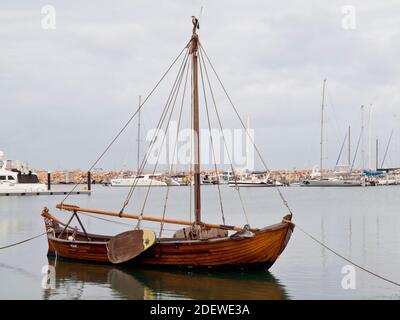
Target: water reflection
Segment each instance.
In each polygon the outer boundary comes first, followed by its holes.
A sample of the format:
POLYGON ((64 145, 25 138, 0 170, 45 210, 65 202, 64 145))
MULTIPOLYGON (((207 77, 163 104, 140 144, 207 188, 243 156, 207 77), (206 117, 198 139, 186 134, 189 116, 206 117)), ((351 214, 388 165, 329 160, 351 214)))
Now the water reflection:
POLYGON ((56 288, 43 290, 43 299, 50 299, 60 297, 60 292, 64 292, 68 299, 77 299, 85 297, 85 285, 96 285, 103 288, 107 287, 112 291, 112 295, 118 298, 143 300, 141 299, 163 299, 167 298, 188 299, 256 299, 260 300, 273 299, 285 299, 289 298, 284 288, 270 272, 225 272, 220 271, 211 273, 198 271, 194 272, 147 269, 130 269, 107 265, 90 264, 64 261, 60 260, 49 259, 49 265, 55 266, 56 276, 56 288))
POLYGON ((349 227, 348 225, 349 231, 349 251, 351 257, 352 251, 352 219, 349 215, 349 227))

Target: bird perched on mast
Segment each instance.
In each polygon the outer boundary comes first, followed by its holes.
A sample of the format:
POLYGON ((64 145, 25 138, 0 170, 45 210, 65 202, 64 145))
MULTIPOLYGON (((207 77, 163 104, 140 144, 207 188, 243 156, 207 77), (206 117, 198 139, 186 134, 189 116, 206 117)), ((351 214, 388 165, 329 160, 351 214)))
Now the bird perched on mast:
POLYGON ((199 29, 199 20, 194 16, 192 16, 193 30, 193 34, 195 34, 196 33, 196 29, 199 29))

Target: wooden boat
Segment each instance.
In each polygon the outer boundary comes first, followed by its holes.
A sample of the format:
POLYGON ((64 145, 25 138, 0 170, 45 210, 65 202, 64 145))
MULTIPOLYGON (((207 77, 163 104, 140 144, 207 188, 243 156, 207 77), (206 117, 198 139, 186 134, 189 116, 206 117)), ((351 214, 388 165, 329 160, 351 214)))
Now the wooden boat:
MULTIPOLYGON (((156 244, 136 258, 127 263, 131 264, 182 267, 223 267, 258 268, 269 269, 285 248, 292 234, 293 227, 287 215, 281 223, 260 229, 249 229, 254 235, 250 238, 245 235, 241 236, 242 230, 229 237, 209 238, 194 240, 183 238, 159 238, 156 244)), ((84 232, 77 232, 72 228, 65 229, 66 225, 61 222, 51 215, 48 210, 44 208, 42 215, 45 219, 46 228, 48 232, 48 240, 49 244, 48 255, 56 254, 60 257, 78 260, 84 260, 105 263, 109 263, 107 251, 107 246, 112 236, 88 234, 84 232), (68 239, 75 231, 74 241, 68 239)))
POLYGON ((130 199, 125 201, 123 208, 120 212, 114 212, 82 208, 62 202, 56 208, 73 213, 68 222, 64 224, 52 215, 46 207, 42 212, 47 230, 49 246, 49 256, 56 253, 58 257, 104 263, 128 263, 134 265, 142 265, 164 267, 249 268, 260 268, 267 269, 271 267, 286 247, 294 228, 291 222, 292 214, 286 215, 281 222, 264 228, 252 228, 248 225, 241 227, 225 225, 204 223, 201 218, 200 179, 200 162, 198 76, 199 67, 200 43, 196 32, 198 28, 198 20, 193 17, 193 31, 191 39, 187 46, 187 57, 191 58, 192 95, 194 142, 194 208, 195 218, 194 222, 144 216, 143 211, 139 214, 128 214, 123 211, 130 199), (175 233, 172 238, 154 237, 154 242, 144 236, 145 230, 131 230, 130 246, 124 241, 129 238, 129 233, 112 236, 99 235, 87 233, 79 217, 80 212, 157 222, 162 224, 167 223, 186 225, 187 227, 175 233), (69 225, 74 217, 78 220, 82 230, 73 229, 69 225))

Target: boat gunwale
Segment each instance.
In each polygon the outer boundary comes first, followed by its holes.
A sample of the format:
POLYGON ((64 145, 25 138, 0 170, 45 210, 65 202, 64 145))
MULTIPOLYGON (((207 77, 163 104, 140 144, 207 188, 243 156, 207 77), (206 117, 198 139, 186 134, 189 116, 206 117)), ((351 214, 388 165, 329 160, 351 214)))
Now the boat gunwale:
MULTIPOLYGON (((241 238, 233 238, 234 234, 227 237, 217 238, 201 239, 197 239, 169 238, 162 238, 156 241, 156 245, 190 244, 194 245, 198 244, 201 245, 207 243, 212 243, 228 241, 240 241, 250 239, 245 237, 241 238)), ((105 241, 93 241, 89 240, 85 241, 79 240, 70 240, 56 237, 48 233, 48 239, 52 241, 75 244, 83 244, 106 245, 113 236, 108 235, 92 234, 86 234, 81 231, 77 231, 80 236, 98 238, 104 238, 105 241)), ((290 222, 286 221, 283 221, 278 223, 258 229, 252 229, 250 230, 256 234, 254 236, 260 235, 267 232, 277 231, 277 230, 285 228, 290 228, 294 225, 290 222)), ((47 211, 46 214, 42 214, 43 217, 50 219, 57 223, 61 224, 65 226, 65 224, 54 217, 47 211)), ((54 230, 55 233, 61 233, 61 227, 60 230, 54 230)))

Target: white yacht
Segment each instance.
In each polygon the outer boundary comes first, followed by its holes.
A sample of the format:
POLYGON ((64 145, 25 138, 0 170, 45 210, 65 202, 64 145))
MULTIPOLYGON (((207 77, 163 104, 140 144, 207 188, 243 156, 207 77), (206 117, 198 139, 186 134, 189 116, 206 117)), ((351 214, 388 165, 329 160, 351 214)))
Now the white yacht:
POLYGON ((322 176, 321 172, 316 170, 316 167, 314 167, 311 174, 311 178, 305 180, 300 183, 300 186, 313 187, 341 187, 362 186, 365 184, 361 176, 357 175, 353 175, 345 171, 336 170, 329 176, 322 176))
POLYGON ((269 178, 269 173, 264 172, 262 173, 257 173, 249 174, 235 181, 230 180, 228 184, 232 187, 269 187, 283 186, 283 184, 277 181, 274 181, 269 178))
POLYGON ((303 181, 300 185, 300 186, 319 187, 349 187, 353 186, 356 187, 363 186, 363 182, 361 180, 357 179, 346 179, 342 177, 327 177, 325 178, 323 177, 319 179, 310 179, 303 181))
POLYGON ((0 193, 3 194, 24 193, 45 192, 47 189, 46 185, 39 182, 38 176, 29 169, 18 161, 14 161, 8 160, 3 159, 4 154, 0 150, 0 193))
POLYGON ((148 175, 131 176, 133 177, 111 179, 110 184, 111 186, 128 187, 129 187, 135 184, 139 187, 144 186, 150 186, 154 187, 159 186, 167 186, 167 183, 158 179, 157 178, 161 177, 158 175, 152 175, 146 174, 148 175))

